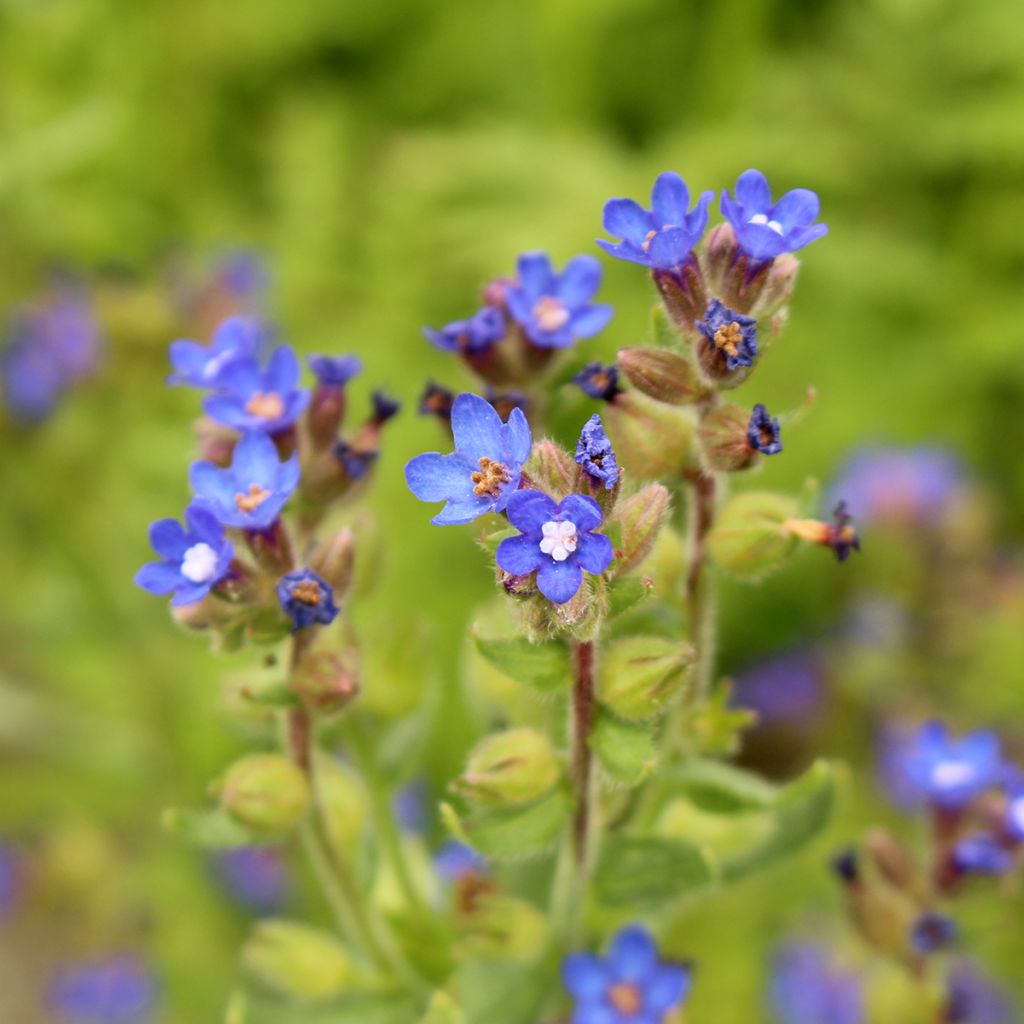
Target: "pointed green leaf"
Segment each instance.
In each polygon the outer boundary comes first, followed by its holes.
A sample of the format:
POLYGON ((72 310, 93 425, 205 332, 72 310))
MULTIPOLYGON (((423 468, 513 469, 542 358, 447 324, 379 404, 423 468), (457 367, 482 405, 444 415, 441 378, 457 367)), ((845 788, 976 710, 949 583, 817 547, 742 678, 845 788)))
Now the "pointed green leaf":
POLYGON ((630 786, 638 785, 651 774, 657 763, 657 752, 648 728, 642 725, 627 724, 602 709, 599 713, 595 726, 590 738, 590 745, 605 772, 615 781, 630 786))
POLYGON ((602 847, 594 878, 595 889, 599 900, 608 907, 657 908, 675 900, 705 890, 717 881, 718 870, 709 852, 683 841, 653 836, 613 836, 606 839, 602 847))
POLYGON ((759 777, 723 762, 705 759, 695 759, 672 769, 668 777, 674 790, 683 792, 698 808, 715 813, 724 814, 772 808, 779 799, 779 790, 759 777))
POLYGON ((474 632, 473 637, 477 649, 488 662, 501 672, 516 681, 546 692, 553 692, 567 687, 570 679, 569 653, 565 645, 556 641, 534 644, 523 638, 499 639, 488 639, 480 636, 474 632))
POLYGON ((652 594, 653 586, 650 581, 638 576, 626 576, 616 579, 609 587, 609 616, 614 617, 622 614, 638 605, 652 594))

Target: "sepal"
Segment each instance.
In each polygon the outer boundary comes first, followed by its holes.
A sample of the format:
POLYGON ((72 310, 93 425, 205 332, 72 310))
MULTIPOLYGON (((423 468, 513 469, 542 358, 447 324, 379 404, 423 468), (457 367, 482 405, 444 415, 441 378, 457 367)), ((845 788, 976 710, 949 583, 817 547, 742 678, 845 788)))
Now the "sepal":
POLYGON ((599 701, 618 717, 632 722, 645 721, 662 714, 686 685, 695 656, 693 648, 687 644, 655 636, 638 636, 614 640, 605 650, 599 666, 597 690, 599 701))
POLYGON ((693 421, 685 410, 656 401, 636 391, 629 391, 621 394, 606 405, 604 413, 620 464, 631 474, 642 481, 675 476, 693 464, 693 421))
POLYGON ((471 751, 465 772, 452 783, 452 789, 469 802, 487 807, 516 807, 538 799, 554 787, 561 777, 561 767, 555 751, 546 735, 534 729, 516 728, 493 734, 482 741, 471 751))
POLYGON ((795 548, 796 542, 784 525, 796 513, 796 502, 785 496, 771 492, 751 491, 739 494, 728 500, 720 512, 708 540, 710 554, 718 565, 742 579, 753 581, 761 578, 779 567, 795 548))
POLYGON ((672 405, 684 405, 697 404, 706 398, 710 392, 691 362, 677 351, 658 348, 633 347, 619 350, 617 357, 617 364, 634 388, 653 399, 672 405))

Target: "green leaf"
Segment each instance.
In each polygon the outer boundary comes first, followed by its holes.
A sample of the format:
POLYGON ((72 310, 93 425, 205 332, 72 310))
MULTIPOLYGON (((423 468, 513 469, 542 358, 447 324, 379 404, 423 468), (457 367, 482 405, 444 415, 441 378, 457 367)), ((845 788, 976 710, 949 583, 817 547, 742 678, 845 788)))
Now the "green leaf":
POLYGON ((367 993, 351 994, 321 1005, 293 1004, 264 997, 254 997, 244 1024, 417 1024, 422 1013, 406 995, 395 993, 367 993))
POLYGON ((714 813, 725 814, 772 808, 779 799, 779 790, 759 777, 734 767, 724 762, 704 759, 695 759, 672 769, 667 776, 668 783, 677 791, 682 791, 700 809, 714 813))
POLYGON ((229 816, 221 807, 208 810, 197 810, 170 808, 165 810, 161 817, 161 824, 172 835, 198 847, 213 849, 252 845, 267 841, 267 837, 258 835, 246 829, 229 816))
POLYGON ((731 706, 732 687, 728 681, 718 686, 707 701, 695 705, 685 717, 682 727, 683 734, 687 736, 695 751, 705 755, 731 756, 739 750, 741 734, 752 726, 757 720, 756 713, 748 709, 731 706))
POLYGON ((567 687, 571 677, 569 654, 565 645, 556 641, 534 644, 523 638, 501 639, 487 639, 473 632, 473 638, 477 649, 488 662, 501 672, 516 681, 546 692, 553 692, 567 687))
POLYGON ((613 617, 623 614, 638 605, 652 594, 654 588, 650 582, 641 577, 635 576, 624 576, 615 580, 609 587, 609 616, 613 617))
POLYGON ((533 1024, 541 1018, 541 1004, 559 984, 553 963, 524 962, 495 957, 470 959, 461 966, 454 981, 467 1020, 489 1024, 533 1024))
POLYGON ((601 709, 590 738, 590 746, 606 773, 614 780, 629 786, 638 785, 650 775, 657 763, 657 754, 655 745, 648 729, 643 726, 628 724, 601 709))
POLYGON ((609 907, 654 908, 707 889, 717 881, 718 871, 710 852, 683 841, 653 836, 620 836, 609 836, 603 844, 594 877, 595 890, 600 901, 609 907))
POLYGON ((431 1000, 426 1013, 418 1024, 465 1024, 465 1017, 451 996, 444 992, 437 992, 431 1000))

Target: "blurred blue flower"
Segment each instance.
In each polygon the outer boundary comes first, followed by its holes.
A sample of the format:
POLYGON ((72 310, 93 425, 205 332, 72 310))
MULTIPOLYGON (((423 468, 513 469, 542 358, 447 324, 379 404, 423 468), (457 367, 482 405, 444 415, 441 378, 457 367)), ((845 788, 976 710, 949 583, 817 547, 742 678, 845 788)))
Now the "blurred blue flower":
POLYGON ((758 353, 756 319, 734 311, 726 306, 717 298, 713 298, 707 309, 703 320, 697 322, 696 326, 725 361, 728 370, 751 366, 758 353))
POLYGON ((71 964, 58 974, 50 986, 49 1005, 58 1019, 69 1024, 142 1024, 151 1020, 156 1006, 158 992, 156 981, 147 967, 135 955, 125 954, 100 961, 71 964))
POLYGON ((226 891, 235 902, 261 916, 278 913, 286 903, 289 889, 289 879, 285 859, 280 849, 272 846, 252 846, 228 849, 217 852, 212 861, 213 870, 226 891))
POLYGON ((522 466, 531 453, 532 437, 528 422, 520 409, 512 409, 506 424, 490 404, 476 394, 464 393, 456 397, 452 410, 452 426, 455 448, 452 454, 426 453, 413 458, 405 467, 406 482, 417 499, 430 502, 443 501, 447 504, 431 521, 438 525, 464 524, 490 511, 501 512, 520 483, 522 466))
POLYGON ((713 191, 703 191, 692 211, 688 210, 690 199, 689 189, 683 179, 674 172, 663 172, 655 181, 651 194, 651 210, 647 210, 634 200, 626 198, 613 198, 604 205, 603 226, 608 233, 621 239, 615 244, 598 238, 597 243, 608 253, 617 258, 649 266, 655 269, 672 270, 681 265, 704 233, 708 220, 708 208, 715 195, 713 191))
POLYGON ((620 472, 612 445, 604 430, 600 416, 594 413, 584 426, 577 443, 575 459, 595 484, 603 486, 606 490, 612 490, 619 481, 620 472))
POLYGON ((435 416, 446 422, 450 422, 455 397, 455 393, 449 389, 433 381, 427 381, 419 400, 418 411, 420 415, 435 416))
POLYGON ((759 171, 751 169, 742 173, 737 180, 734 201, 727 190, 722 190, 721 211, 732 226, 741 249, 755 261, 771 260, 783 253, 795 251, 826 234, 828 230, 826 225, 814 222, 818 216, 820 206, 817 194, 809 190, 800 188, 789 191, 774 204, 767 178, 759 171))
POLYGON ((209 347, 188 339, 176 340, 170 344, 169 355, 173 372, 167 379, 169 384, 181 384, 204 388, 218 387, 220 375, 228 364, 234 360, 245 358, 254 359, 258 354, 264 330, 259 321, 253 317, 232 316, 222 321, 215 330, 209 347))
POLYGON ((756 663, 738 673, 734 681, 732 704, 756 712, 760 724, 802 724, 820 718, 825 706, 825 687, 819 658, 814 652, 801 650, 778 655, 756 663))
POLYGON ((454 321, 437 330, 427 327, 422 328, 424 335, 430 343, 442 351, 475 354, 481 353, 504 338, 507 330, 504 314, 498 307, 489 305, 483 307, 466 320, 454 321))
POLYGON ((1007 772, 1004 782, 1007 803, 1006 807, 1005 826, 1008 834, 1016 843, 1024 842, 1024 773, 1014 767, 1007 772))
POLYGON ((507 289, 506 298, 510 314, 521 326, 527 338, 535 345, 542 348, 567 348, 579 339, 592 337, 603 329, 613 315, 611 305, 590 303, 601 284, 602 270, 599 261, 590 255, 580 255, 568 261, 561 273, 555 272, 548 256, 541 251, 520 255, 517 264, 518 281, 507 289))
POLYGON ((955 965, 950 974, 944 1022, 948 1024, 1014 1024, 1019 1020, 1019 1016, 1007 996, 991 982, 978 973, 971 965, 962 962, 955 965))
POLYGON ((754 406, 747 428, 747 438, 750 448, 764 455, 773 455, 781 452, 783 448, 780 438, 781 431, 779 420, 770 416, 764 404, 759 403, 754 406))
POLYGON ((262 296, 269 289, 270 279, 266 266, 260 256, 249 250, 239 249, 227 253, 223 256, 214 271, 215 280, 227 291, 239 299, 246 301, 262 296))
POLYGON ((195 504, 210 511, 223 526, 265 531, 276 521, 298 484, 300 471, 298 454, 294 453, 281 463, 275 443, 264 433, 252 431, 246 433, 235 447, 230 468, 222 468, 205 461, 195 462, 190 469, 189 478, 196 495, 195 504))
POLYGON ((292 622, 292 633, 316 624, 328 625, 336 618, 340 610, 335 601, 332 587, 310 568, 303 568, 286 574, 279 581, 276 588, 279 605, 292 622))
POLYGON ((322 386, 334 388, 341 388, 362 371, 362 361, 355 355, 330 356, 322 355, 313 355, 308 357, 307 364, 310 370, 316 375, 318 383, 322 386))
POLYGON ((521 531, 521 535, 503 540, 498 547, 495 560, 505 572, 519 576, 538 570, 537 585, 543 595, 557 605, 567 602, 576 594, 582 584, 583 570, 593 574, 603 573, 613 559, 613 548, 609 537, 592 532, 602 524, 601 509, 592 498, 576 494, 569 495, 557 505, 550 497, 536 490, 522 490, 514 493, 508 503, 507 514, 511 524, 521 531))
POLYGON ((911 947, 918 953, 927 956, 947 949, 956 942, 959 932, 956 922, 947 916, 933 911, 927 911, 920 914, 912 924, 910 936, 911 947))
POLYGON ((794 942, 783 947, 774 957, 769 998, 779 1024, 862 1024, 866 1020, 862 978, 856 973, 843 970, 833 964, 824 950, 816 945, 794 942))
POLYGON ((964 874, 975 874, 996 876, 1006 874, 1014 867, 1015 859, 1013 854, 997 837, 984 833, 975 833, 958 840, 952 854, 953 864, 957 871, 964 874))
POLYGON ((572 377, 572 381, 589 397, 606 401, 610 401, 623 390, 618 385, 619 374, 618 369, 614 364, 606 365, 595 361, 588 364, 572 377))
POLYGON ((13 846, 5 842, 0 842, 0 922, 13 910, 19 894, 21 879, 21 869, 20 860, 13 846))
POLYGON ((378 426, 382 425, 400 412, 401 406, 400 402, 379 390, 375 390, 372 395, 372 420, 378 426))
POLYGON ((172 605, 179 606, 199 601, 218 583, 228 576, 234 546, 225 538, 223 527, 209 510, 193 504, 185 512, 185 528, 177 520, 168 518, 154 522, 149 529, 150 543, 162 561, 146 563, 135 575, 135 584, 159 596, 173 593, 172 605))
POLYGON ((395 793, 392 802, 392 810, 395 818, 402 830, 414 834, 419 834, 425 831, 428 819, 426 783, 421 779, 416 779, 405 784, 395 793))
POLYGON ((348 442, 339 440, 334 446, 332 451, 334 456, 343 468, 347 477, 352 480, 361 479, 370 469, 379 458, 379 452, 374 450, 363 450, 357 449, 348 442))
POLYGON ((833 522, 829 529, 828 545, 832 548, 839 562, 844 562, 852 552, 861 550, 861 541, 858 533, 853 525, 853 517, 849 511, 845 501, 840 500, 832 510, 833 522))
POLYGON ((483 856, 467 844, 452 840, 443 844, 434 855, 433 862, 436 870, 442 879, 449 882, 461 879, 469 875, 481 874, 487 871, 487 861, 483 856))
POLYGON ((241 431, 256 430, 273 434, 286 430, 296 421, 308 404, 310 396, 307 390, 299 388, 300 366, 295 352, 288 346, 280 346, 272 352, 265 369, 254 356, 247 356, 229 359, 217 373, 216 382, 218 393, 205 398, 203 407, 207 415, 218 422, 241 431))
POLYGON ((603 957, 587 953, 572 953, 565 958, 562 967, 562 982, 575 1003, 569 1024, 660 1024, 667 1014, 685 1001, 692 986, 692 968, 687 964, 661 961, 653 938, 645 928, 634 925, 623 928, 612 938, 607 954, 603 957))

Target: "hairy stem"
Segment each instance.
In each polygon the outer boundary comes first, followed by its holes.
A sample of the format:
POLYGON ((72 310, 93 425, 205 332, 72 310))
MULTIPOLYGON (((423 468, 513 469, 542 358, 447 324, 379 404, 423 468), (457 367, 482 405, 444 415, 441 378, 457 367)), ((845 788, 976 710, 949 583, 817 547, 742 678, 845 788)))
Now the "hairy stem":
POLYGON ((715 653, 714 604, 710 578, 707 569, 707 541, 715 518, 718 484, 715 474, 695 473, 691 479, 690 522, 687 575, 685 585, 685 596, 690 626, 691 639, 696 651, 693 700, 698 703, 707 696, 712 681, 715 653))
POLYGON ((589 741, 594 722, 594 685, 595 651, 593 641, 576 643, 574 650, 574 673, 571 716, 572 773, 576 802, 573 823, 573 851, 576 864, 581 874, 586 872, 589 854, 593 797, 593 759, 589 741))

